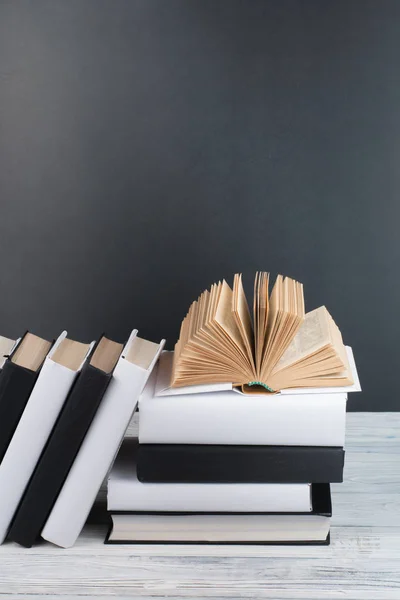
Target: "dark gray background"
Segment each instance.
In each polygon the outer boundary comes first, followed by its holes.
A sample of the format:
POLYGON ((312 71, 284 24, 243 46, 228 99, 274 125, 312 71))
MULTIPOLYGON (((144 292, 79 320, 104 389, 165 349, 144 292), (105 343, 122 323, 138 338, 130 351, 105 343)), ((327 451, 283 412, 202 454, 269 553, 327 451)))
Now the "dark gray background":
POLYGON ((400 363, 399 219, 400 215, 400 1, 386 1, 129 0, 9 1, 0 2, 0 330, 3 335, 16 336, 26 329, 53 338, 64 327, 75 339, 89 340, 103 331, 122 341, 133 326, 152 340, 166 335, 171 348, 190 302, 212 282, 242 270, 249 288, 256 269, 291 275, 304 283, 307 309, 326 304, 355 352, 364 392, 350 396, 349 410, 397 410, 400 363))

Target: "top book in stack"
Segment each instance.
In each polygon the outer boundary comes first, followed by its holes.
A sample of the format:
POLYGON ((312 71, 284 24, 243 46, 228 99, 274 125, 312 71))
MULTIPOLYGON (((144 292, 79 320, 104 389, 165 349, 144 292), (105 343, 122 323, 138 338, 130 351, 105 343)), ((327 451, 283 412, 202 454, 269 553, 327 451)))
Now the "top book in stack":
POLYGON ((354 383, 347 354, 340 331, 324 306, 305 314, 303 284, 279 274, 269 296, 269 273, 259 271, 254 280, 253 319, 251 315, 240 275, 235 274, 233 291, 225 280, 204 291, 191 306, 181 326, 180 337, 175 347, 170 384, 172 388, 228 382, 234 387, 240 387, 244 393, 269 393, 291 388, 318 388, 350 386, 354 383))

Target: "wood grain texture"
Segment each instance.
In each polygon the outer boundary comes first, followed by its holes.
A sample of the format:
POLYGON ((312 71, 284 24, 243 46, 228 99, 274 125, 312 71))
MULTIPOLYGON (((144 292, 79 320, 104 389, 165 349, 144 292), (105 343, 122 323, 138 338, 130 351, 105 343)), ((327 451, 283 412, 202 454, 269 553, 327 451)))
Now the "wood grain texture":
MULTIPOLYGON (((102 545, 107 526, 88 525, 73 549, 62 550, 44 542, 27 551, 10 542, 0 547, 0 598, 34 600, 54 598, 73 600, 132 598, 136 600, 166 597, 191 600, 226 598, 233 600, 245 599, 306 600, 338 599, 347 600, 400 600, 400 413, 350 413, 348 417, 346 462, 344 483, 333 485, 333 520, 331 545, 327 547, 297 546, 153 546, 149 545, 111 546, 102 545)), ((135 433, 138 421, 136 417, 129 429, 129 434, 135 433)), ((104 503, 105 491, 104 485, 98 499, 100 505, 104 503)))

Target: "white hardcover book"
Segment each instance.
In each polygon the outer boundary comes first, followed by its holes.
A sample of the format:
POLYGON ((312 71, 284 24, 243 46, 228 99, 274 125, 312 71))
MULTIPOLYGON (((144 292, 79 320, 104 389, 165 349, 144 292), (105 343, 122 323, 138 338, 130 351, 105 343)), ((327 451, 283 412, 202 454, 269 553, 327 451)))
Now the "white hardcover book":
POLYGON ((207 512, 308 512, 312 511, 311 494, 311 486, 307 484, 231 483, 142 483, 137 479, 136 462, 138 442, 136 438, 126 438, 110 473, 108 481, 107 507, 110 512, 120 511, 207 512))
POLYGON ((11 354, 13 350, 20 340, 20 338, 17 340, 12 340, 3 336, 0 336, 0 369, 3 367, 4 363, 7 359, 7 357, 11 354))
POLYGON ((66 338, 68 332, 64 331, 58 338, 48 354, 44 362, 27 404, 1 463, 0 468, 0 544, 4 541, 15 512, 63 405, 66 398, 93 344, 81 344, 66 338))
POLYGON ((287 543, 291 544, 302 543, 326 543, 329 532, 331 520, 329 516, 314 514, 307 515, 301 514, 211 514, 164 514, 144 513, 122 514, 116 513, 111 515, 113 525, 106 543, 173 543, 244 544, 287 543))
POLYGON ((309 446, 344 446, 347 393, 245 395, 239 394, 232 390, 164 396, 155 395, 157 375, 154 371, 140 399, 139 443, 178 444, 272 445, 309 446))
POLYGON ((48 541, 62 547, 69 547, 74 544, 82 529, 102 483, 115 458, 131 418, 136 408, 139 396, 143 389, 149 376, 157 361, 166 340, 156 344, 137 337, 137 330, 134 329, 113 372, 113 376, 76 458, 42 532, 42 537, 48 541))

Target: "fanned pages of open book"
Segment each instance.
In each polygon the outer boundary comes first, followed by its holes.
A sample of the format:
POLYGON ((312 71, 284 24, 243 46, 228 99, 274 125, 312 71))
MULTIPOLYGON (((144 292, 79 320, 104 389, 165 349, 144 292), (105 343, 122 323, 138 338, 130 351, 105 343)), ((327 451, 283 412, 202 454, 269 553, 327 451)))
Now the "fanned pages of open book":
POLYGON ((235 274, 233 289, 224 280, 203 292, 191 306, 181 325, 180 336, 175 348, 170 384, 172 388, 229 382, 241 388, 244 393, 274 392, 291 388, 318 388, 350 386, 354 384, 347 354, 340 331, 325 306, 320 307, 305 314, 303 284, 279 274, 269 296, 269 273, 259 272, 255 276, 253 310, 252 318, 240 275, 235 274))

